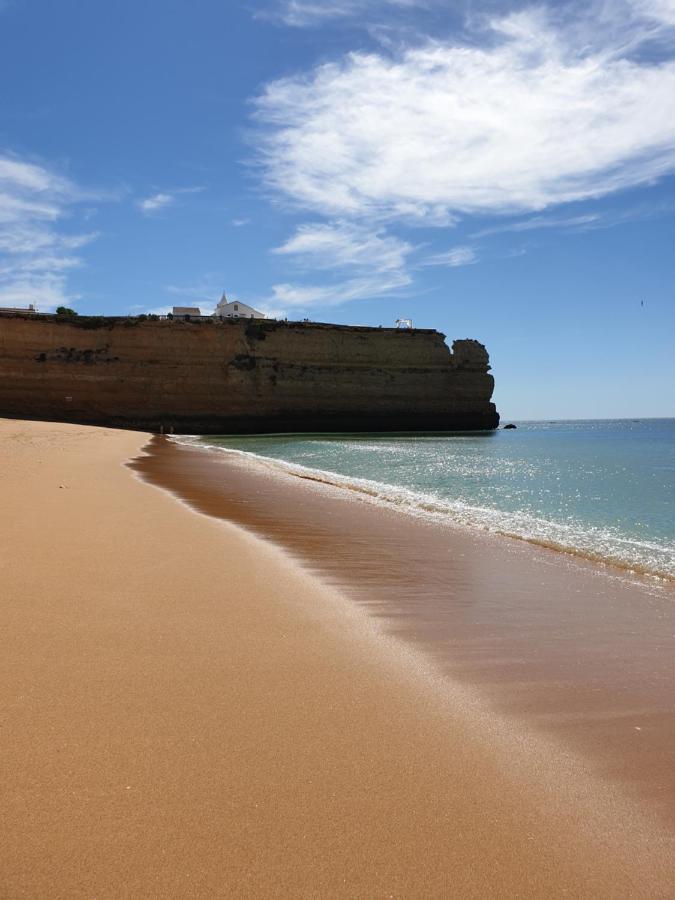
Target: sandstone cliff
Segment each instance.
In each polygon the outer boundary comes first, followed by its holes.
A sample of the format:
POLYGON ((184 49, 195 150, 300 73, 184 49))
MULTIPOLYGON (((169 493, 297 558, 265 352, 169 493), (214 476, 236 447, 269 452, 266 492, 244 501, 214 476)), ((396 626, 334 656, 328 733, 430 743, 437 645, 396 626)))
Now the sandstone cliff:
POLYGON ((454 341, 452 354, 440 333, 429 330, 401 330, 256 320, 186 322, 161 320, 1 316, 0 321, 0 415, 101 424, 141 429, 196 433, 440 429, 492 429, 498 425, 498 415, 490 400, 494 384, 484 346, 473 340, 454 341))

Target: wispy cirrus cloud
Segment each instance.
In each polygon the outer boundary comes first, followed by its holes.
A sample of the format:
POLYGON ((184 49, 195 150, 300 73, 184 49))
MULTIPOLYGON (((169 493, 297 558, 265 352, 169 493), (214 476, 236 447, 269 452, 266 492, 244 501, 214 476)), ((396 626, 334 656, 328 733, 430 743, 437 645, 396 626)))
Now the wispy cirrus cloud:
POLYGON ((273 250, 274 254, 291 258, 296 266, 305 271, 319 271, 330 274, 330 282, 319 285, 309 285, 286 283, 273 286, 273 294, 267 303, 280 307, 308 307, 314 305, 334 305, 365 297, 386 296, 410 284, 411 278, 406 267, 408 258, 415 248, 410 244, 377 228, 339 221, 301 225, 288 241, 273 250))
POLYGON ((282 245, 271 251, 278 255, 292 256, 303 264, 315 269, 341 269, 347 267, 385 272, 403 269, 407 258, 414 248, 410 244, 384 232, 342 221, 338 222, 306 224, 299 227, 294 235, 282 245))
POLYGON ((389 296, 410 285, 412 280, 410 274, 403 269, 387 273, 385 278, 373 273, 358 275, 329 283, 313 284, 282 283, 273 285, 271 296, 264 300, 263 309, 272 308, 279 311, 279 316, 289 308, 309 309, 314 306, 333 306, 356 300, 389 296))
POLYGON ((649 220, 672 214, 674 209, 671 201, 659 201, 632 205, 624 208, 604 210, 574 215, 562 215, 554 213, 540 214, 521 219, 498 222, 494 225, 479 229, 470 235, 473 240, 504 233, 519 233, 551 229, 574 233, 594 231, 609 228, 628 223, 649 220))
POLYGON ((322 24, 326 22, 380 12, 390 9, 402 9, 427 6, 430 0, 280 0, 270 8, 266 8, 258 13, 259 17, 278 21, 290 27, 308 27, 322 24))
MULTIPOLYGON (((503 233, 518 233, 535 230, 555 228, 565 230, 588 230, 600 227, 605 218, 601 213, 589 213, 573 216, 539 215, 516 221, 502 223, 482 229, 473 233, 472 237, 480 238, 503 233)), ((609 224, 614 224, 612 219, 609 224)))
POLYGON ((453 268, 470 265, 474 264, 478 262, 478 256, 475 248, 465 245, 454 247, 447 251, 428 256, 422 261, 422 265, 427 266, 441 266, 453 268))
POLYGON ((97 237, 97 233, 70 233, 63 227, 76 204, 92 200, 93 194, 82 191, 70 180, 41 165, 6 154, 0 156, 0 306, 26 306, 32 303, 44 311, 73 302, 76 297, 68 290, 67 277, 69 271, 83 264, 76 252, 97 237))

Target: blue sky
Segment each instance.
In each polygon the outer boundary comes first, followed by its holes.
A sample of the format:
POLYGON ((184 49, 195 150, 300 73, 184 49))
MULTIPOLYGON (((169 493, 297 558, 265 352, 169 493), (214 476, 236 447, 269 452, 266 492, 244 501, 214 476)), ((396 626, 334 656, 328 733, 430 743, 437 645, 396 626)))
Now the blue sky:
POLYGON ((222 291, 282 317, 377 325, 408 316, 453 338, 474 337, 487 344, 497 382, 496 401, 505 418, 674 416, 675 400, 675 0, 593 0, 546 3, 452 0, 122 0, 113 4, 75 0, 0 0, 0 305, 72 306, 82 313, 127 314, 185 304, 211 309, 222 291))

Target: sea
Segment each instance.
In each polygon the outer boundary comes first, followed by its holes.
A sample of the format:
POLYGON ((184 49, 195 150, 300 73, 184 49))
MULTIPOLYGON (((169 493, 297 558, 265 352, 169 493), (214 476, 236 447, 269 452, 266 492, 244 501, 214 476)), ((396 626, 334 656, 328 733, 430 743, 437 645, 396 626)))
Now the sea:
POLYGON ((675 419, 643 419, 639 420, 515 421, 516 429, 482 433, 323 434, 200 437, 198 443, 223 452, 249 455, 285 472, 327 484, 410 515, 433 518, 456 526, 498 533, 592 559, 656 578, 675 579, 675 419))

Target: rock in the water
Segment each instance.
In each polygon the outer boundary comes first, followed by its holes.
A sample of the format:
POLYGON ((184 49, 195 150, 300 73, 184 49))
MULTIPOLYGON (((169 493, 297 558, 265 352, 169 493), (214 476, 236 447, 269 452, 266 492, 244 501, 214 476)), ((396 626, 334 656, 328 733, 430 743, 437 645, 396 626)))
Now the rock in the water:
POLYGON ((516 429, 517 427, 515 424, 511 423, 504 425, 504 430, 509 430, 516 429))

